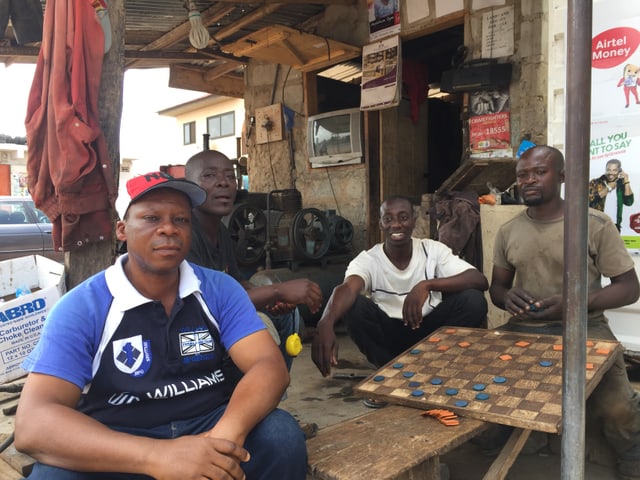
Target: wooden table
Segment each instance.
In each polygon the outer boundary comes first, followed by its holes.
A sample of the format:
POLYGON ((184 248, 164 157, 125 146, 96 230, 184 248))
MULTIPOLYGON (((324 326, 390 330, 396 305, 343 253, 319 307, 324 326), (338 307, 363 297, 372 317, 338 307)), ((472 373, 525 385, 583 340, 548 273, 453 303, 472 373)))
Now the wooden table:
MULTIPOLYGON (((517 427, 485 478, 503 478, 524 445, 532 430, 561 434, 562 420, 562 337, 481 329, 443 327, 400 355, 358 384, 353 391, 359 396, 370 397, 396 404, 422 409, 445 408, 465 417, 517 427)), ((593 391, 623 349, 618 341, 587 340, 587 364, 585 370, 587 396, 593 391)))

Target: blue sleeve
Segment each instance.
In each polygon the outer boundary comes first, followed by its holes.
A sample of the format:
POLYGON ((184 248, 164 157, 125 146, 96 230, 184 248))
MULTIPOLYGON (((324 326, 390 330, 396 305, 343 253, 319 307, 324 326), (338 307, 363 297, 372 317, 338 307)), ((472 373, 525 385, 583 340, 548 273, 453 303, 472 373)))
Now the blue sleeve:
POLYGON ((239 340, 253 333, 266 328, 258 316, 256 310, 244 288, 230 276, 224 273, 202 268, 192 264, 191 265, 197 273, 201 280, 201 288, 204 300, 209 307, 220 328, 221 338, 223 344, 227 350, 239 340))
POLYGON ((71 290, 58 300, 48 314, 39 340, 35 348, 23 362, 22 367, 27 371, 55 376, 70 382, 82 389, 91 381, 93 359, 99 343, 107 311, 111 302, 111 296, 105 284, 102 289, 100 283, 104 284, 104 276, 90 279, 71 290), (97 289, 90 286, 91 281, 97 289))

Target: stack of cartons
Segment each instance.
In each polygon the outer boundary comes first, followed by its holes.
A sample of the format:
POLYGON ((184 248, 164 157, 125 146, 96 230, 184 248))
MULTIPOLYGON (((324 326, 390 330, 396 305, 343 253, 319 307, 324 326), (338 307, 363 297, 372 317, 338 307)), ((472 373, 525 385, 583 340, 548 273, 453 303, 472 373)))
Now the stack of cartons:
POLYGON ((47 314, 55 303, 66 291, 64 265, 36 254, 0 262, 0 297, 3 301, 0 305, 0 385, 27 374, 19 365, 34 347, 39 339, 47 314), (18 290, 26 290, 32 292, 15 297, 18 290))

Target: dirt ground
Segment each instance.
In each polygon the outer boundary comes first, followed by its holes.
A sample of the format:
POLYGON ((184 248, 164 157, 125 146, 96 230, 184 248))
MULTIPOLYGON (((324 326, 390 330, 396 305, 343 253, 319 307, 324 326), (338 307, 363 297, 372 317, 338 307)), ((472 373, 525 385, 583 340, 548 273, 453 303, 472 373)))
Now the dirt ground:
MULTIPOLYGON (((312 332, 307 328, 302 352, 294 361, 292 369, 292 382, 287 392, 287 398, 279 405, 290 412, 301 422, 316 423, 321 428, 370 412, 370 409, 364 406, 361 399, 353 395, 353 387, 358 381, 350 378, 323 378, 311 360, 311 344, 306 340, 312 332)), ((519 456, 511 469, 507 478, 514 480, 547 480, 551 478, 561 478, 560 440, 558 436, 534 432, 529 444, 519 456), (544 445, 539 451, 532 453, 539 445, 544 445)), ((468 442, 440 458, 447 466, 450 480, 472 480, 481 479, 495 457, 484 452, 472 442, 468 442)), ((370 374, 374 369, 357 349, 344 330, 339 325, 338 332, 340 365, 332 374, 341 374, 346 376, 370 374)), ((616 476, 613 468, 586 462, 584 476, 585 480, 615 480, 616 476)), ((634 382, 636 388, 640 389, 640 384, 634 382)))

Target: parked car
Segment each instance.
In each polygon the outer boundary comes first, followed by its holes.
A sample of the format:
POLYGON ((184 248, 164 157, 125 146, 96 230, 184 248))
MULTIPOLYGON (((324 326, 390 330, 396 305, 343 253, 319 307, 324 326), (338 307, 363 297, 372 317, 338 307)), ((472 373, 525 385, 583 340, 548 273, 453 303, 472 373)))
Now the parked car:
POLYGON ((65 255, 60 252, 54 252, 52 238, 52 225, 46 215, 35 207, 32 198, 26 197, 0 196, 0 260, 5 260, 35 254, 44 256, 57 261, 63 261, 65 255))

